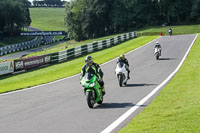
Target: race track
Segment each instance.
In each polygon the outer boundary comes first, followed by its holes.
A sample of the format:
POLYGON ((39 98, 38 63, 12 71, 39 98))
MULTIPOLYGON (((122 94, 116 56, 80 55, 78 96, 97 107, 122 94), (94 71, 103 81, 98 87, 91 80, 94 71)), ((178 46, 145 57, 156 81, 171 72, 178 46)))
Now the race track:
MULTIPOLYGON (((158 38, 162 47, 162 55, 160 60, 155 60, 153 53, 153 48, 156 40, 126 55, 129 61, 131 73, 131 78, 128 82, 128 87, 119 87, 117 79, 115 76, 114 70, 116 63, 116 59, 100 66, 104 73, 104 78, 106 94, 104 98, 104 102, 102 105, 98 105, 93 109, 89 109, 86 102, 86 99, 81 89, 79 82, 79 74, 53 83, 32 88, 27 90, 14 93, 2 94, 0 96, 0 133, 98 133, 102 131, 123 114, 147 95, 174 71, 182 59, 195 37, 195 35, 180 35, 176 36, 165 36, 158 38)), ((130 118, 118 126, 113 132, 117 132, 122 127, 146 106, 147 106, 153 98, 152 98, 131 115, 130 118)))

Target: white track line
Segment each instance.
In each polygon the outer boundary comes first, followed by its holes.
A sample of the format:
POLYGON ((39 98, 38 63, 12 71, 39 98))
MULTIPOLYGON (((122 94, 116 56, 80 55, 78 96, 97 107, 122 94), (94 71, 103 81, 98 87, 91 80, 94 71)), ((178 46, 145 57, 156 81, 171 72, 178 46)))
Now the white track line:
MULTIPOLYGON (((48 85, 62 81, 67 79, 75 77, 80 75, 80 73, 66 78, 65 78, 54 81, 48 83, 35 86, 28 88, 26 88, 19 90, 9 92, 0 94, 0 96, 11 94, 19 92, 31 90, 38 87, 42 87, 43 86, 48 85)), ((160 38, 160 37, 157 38, 146 44, 131 51, 125 54, 128 54, 135 51, 136 50, 137 50, 147 45, 156 40, 160 38)), ((101 66, 111 62, 118 59, 118 58, 119 57, 115 58, 102 64, 101 65, 101 66)))
POLYGON ((197 33, 196 35, 190 46, 187 51, 180 63, 177 67, 167 78, 168 79, 166 79, 146 96, 134 106, 131 108, 121 116, 115 121, 111 124, 105 129, 100 133, 110 133, 112 131, 121 123, 126 119, 135 111, 142 105, 151 97, 172 78, 177 72, 180 68, 181 66, 184 62, 187 56, 195 41, 198 35, 197 33))

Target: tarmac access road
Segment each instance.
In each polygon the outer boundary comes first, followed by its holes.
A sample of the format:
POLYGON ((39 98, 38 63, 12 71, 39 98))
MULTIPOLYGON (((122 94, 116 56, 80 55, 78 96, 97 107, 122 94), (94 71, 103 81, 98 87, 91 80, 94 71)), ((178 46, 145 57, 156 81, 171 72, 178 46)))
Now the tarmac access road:
MULTIPOLYGON (((101 132, 128 110, 133 107, 169 76, 177 67, 193 41, 196 35, 178 35, 176 36, 163 36, 132 52, 129 52, 126 56, 129 61, 131 73, 130 74, 131 79, 128 82, 127 87, 119 87, 117 79, 114 71, 117 59, 115 59, 100 66, 104 73, 104 78, 106 94, 102 105, 96 105, 94 109, 91 109, 87 106, 86 99, 79 83, 79 74, 74 76, 44 85, 39 86, 12 93, 0 94, 0 132, 3 133, 97 133, 101 132), (158 39, 162 47, 162 57, 157 61, 153 55, 153 47, 158 39)), ((141 106, 129 117, 124 121, 115 129, 111 132, 116 132, 126 124, 144 108, 150 104, 150 102, 160 93, 158 92, 141 106)))

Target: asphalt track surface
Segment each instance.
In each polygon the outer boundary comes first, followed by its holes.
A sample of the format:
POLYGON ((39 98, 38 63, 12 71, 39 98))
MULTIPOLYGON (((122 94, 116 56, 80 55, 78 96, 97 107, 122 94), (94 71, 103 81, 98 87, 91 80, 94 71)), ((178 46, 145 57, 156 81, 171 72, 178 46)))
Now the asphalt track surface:
MULTIPOLYGON (((0 95, 0 133, 98 133, 102 131, 123 114, 147 95, 174 71, 182 59, 195 37, 195 35, 179 35, 177 36, 167 36, 161 37, 142 47, 126 55, 129 61, 131 72, 131 78, 128 82, 127 87, 119 87, 117 79, 115 75, 114 70, 116 63, 116 59, 100 66, 104 73, 104 77, 106 93, 103 104, 101 105, 96 105, 94 109, 89 109, 86 102, 86 99, 81 89, 79 82, 79 75, 77 75, 49 84, 36 87, 23 91, 22 91, 0 95), (156 40, 160 41, 162 48, 162 55, 159 61, 154 59, 153 52, 153 48, 156 40)), ((128 122, 144 108, 149 105, 149 104, 154 97, 160 93, 158 93, 144 104, 125 121, 116 128, 113 132, 116 132, 128 122)))

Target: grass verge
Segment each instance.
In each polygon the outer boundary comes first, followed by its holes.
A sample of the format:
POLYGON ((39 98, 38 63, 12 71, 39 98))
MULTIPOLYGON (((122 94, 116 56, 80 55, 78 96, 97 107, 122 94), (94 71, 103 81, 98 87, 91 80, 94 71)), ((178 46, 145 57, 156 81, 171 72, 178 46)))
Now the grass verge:
MULTIPOLYGON (((36 70, 31 71, 24 73, 19 74, 10 76, 5 76, 0 78, 0 93, 16 90, 45 83, 53 81, 59 79, 71 76, 80 72, 81 69, 84 64, 84 58, 86 57, 81 57, 70 61, 59 64, 51 66, 36 70)), ((97 52, 90 54, 94 57, 94 61, 100 64, 101 64, 114 58, 115 58, 121 54, 130 51, 147 43, 151 41, 156 38, 158 37, 156 36, 152 36, 150 37, 141 37, 133 39, 116 46, 97 52)))
POLYGON ((181 68, 175 76, 165 88, 161 92, 152 103, 130 122, 126 127, 122 129, 119 133, 173 133, 177 132, 182 133, 200 133, 200 127, 199 125, 200 121, 200 88, 200 51, 200 35, 196 41, 189 54, 186 60, 181 68))

